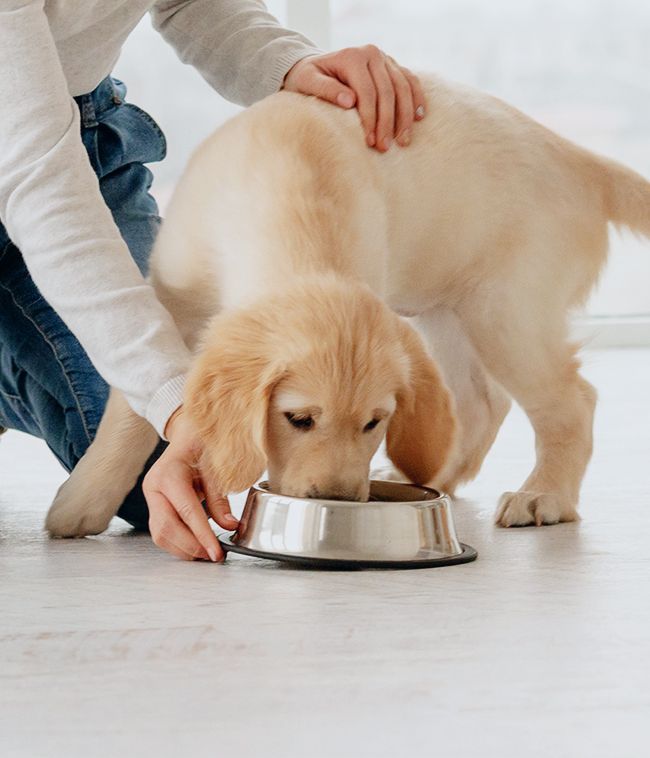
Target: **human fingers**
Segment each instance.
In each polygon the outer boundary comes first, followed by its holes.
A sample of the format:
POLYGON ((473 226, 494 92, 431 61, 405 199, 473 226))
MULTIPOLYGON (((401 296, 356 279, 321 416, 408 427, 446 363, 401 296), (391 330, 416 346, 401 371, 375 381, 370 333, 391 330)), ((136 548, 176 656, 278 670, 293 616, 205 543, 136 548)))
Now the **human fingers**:
POLYGON ((388 150, 391 146, 395 130, 395 115, 396 95, 394 87, 386 65, 386 61, 384 57, 377 59, 372 59, 369 63, 369 69, 375 86, 377 107, 376 122, 376 145, 379 150, 384 151, 388 150))
POLYGON ((395 121, 394 136, 399 145, 408 147, 412 138, 412 128, 415 116, 415 109, 412 88, 403 70, 389 57, 387 65, 387 70, 392 82, 395 95, 395 121))
POLYGON ((175 510, 182 521, 189 529, 209 556, 211 560, 216 561, 223 557, 222 549, 209 523, 208 518, 193 484, 194 476, 194 469, 180 461, 173 461, 167 470, 165 478, 159 484, 158 488, 175 510))
POLYGON ((336 105, 347 109, 353 107, 356 102, 356 95, 354 91, 326 69, 320 66, 318 62, 304 59, 296 65, 295 70, 286 80, 284 89, 307 95, 312 95, 336 105))
POLYGON ((399 67, 407 80, 411 88, 414 111, 414 116, 416 121, 421 120, 426 114, 426 100, 422 84, 419 78, 408 69, 403 67, 399 67))
POLYGON ((370 45, 361 48, 350 48, 342 50, 329 56, 321 62, 323 70, 349 86, 356 96, 356 105, 368 146, 374 147, 377 143, 376 137, 377 117, 377 90, 369 68, 370 59, 381 59, 382 55, 381 51, 374 46, 370 45))
POLYGON ((230 504, 227 497, 219 494, 212 494, 205 486, 203 490, 207 489, 206 496, 206 503, 207 509, 210 515, 218 525, 225 529, 230 530, 236 529, 239 524, 239 520, 232 514, 230 504))
POLYGON ((158 547, 183 560, 210 560, 210 557, 196 537, 181 520, 177 512, 162 493, 155 491, 151 491, 146 495, 150 513, 149 524, 150 533, 153 541, 158 547))

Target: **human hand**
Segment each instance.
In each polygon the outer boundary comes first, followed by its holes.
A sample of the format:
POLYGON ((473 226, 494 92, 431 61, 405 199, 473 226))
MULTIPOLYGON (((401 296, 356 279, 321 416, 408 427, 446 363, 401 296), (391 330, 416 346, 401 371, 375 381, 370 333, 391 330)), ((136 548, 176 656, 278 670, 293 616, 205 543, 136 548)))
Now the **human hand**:
POLYGON ((189 421, 184 415, 181 407, 172 416, 167 423, 165 434, 170 444, 144 477, 143 489, 149 509, 149 525, 152 538, 157 546, 184 560, 200 560, 223 561, 225 555, 208 521, 209 516, 224 529, 231 530, 237 527, 238 521, 231 512, 227 497, 209 491, 198 467, 201 450, 201 446, 189 421), (202 497, 206 500, 208 514, 204 509, 201 502, 202 497))
POLYGON ((361 47, 349 48, 331 53, 307 57, 294 64, 285 77, 283 89, 309 95, 313 95, 344 108, 357 107, 368 145, 382 152, 389 150, 393 137, 401 147, 410 145, 413 122, 425 116, 425 97, 418 77, 372 44, 361 47))

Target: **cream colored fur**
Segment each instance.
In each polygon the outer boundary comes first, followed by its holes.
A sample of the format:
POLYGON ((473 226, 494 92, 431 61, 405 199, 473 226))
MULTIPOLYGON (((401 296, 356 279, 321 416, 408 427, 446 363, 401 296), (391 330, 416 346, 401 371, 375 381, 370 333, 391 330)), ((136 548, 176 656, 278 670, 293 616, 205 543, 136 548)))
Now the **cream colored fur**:
MULTIPOLYGON (((188 387, 187 404, 207 437, 206 464, 223 485, 249 486, 267 462, 276 482, 291 487, 281 449, 289 443, 276 400, 311 403, 316 393, 316 412, 332 414, 331 434, 301 459, 309 464, 311 479, 300 482, 301 491, 363 496, 369 458, 379 439, 369 445, 357 427, 373 410, 384 412, 392 460, 413 479, 432 474, 434 484, 450 489, 476 474, 513 399, 526 411, 536 434, 537 465, 518 490, 502 495, 496 518, 500 525, 548 524, 576 519, 580 485, 591 454, 595 390, 578 374, 577 347, 567 341, 567 316, 588 297, 606 258, 609 221, 650 236, 650 184, 632 171, 571 144, 504 103, 481 92, 426 76, 427 117, 414 128, 412 146, 382 155, 366 147, 356 114, 301 95, 280 92, 231 119, 197 150, 177 188, 152 258, 152 282, 198 356, 188 387), (345 313, 357 324, 333 354, 382 378, 378 383, 357 371, 363 390, 355 395, 343 382, 337 395, 329 385, 345 374, 329 373, 320 390, 308 381, 308 355, 321 364, 327 357, 317 347, 328 333, 328 323, 309 314, 307 291, 322 284, 321 303, 338 299, 344 322, 329 327, 345 334, 345 313), (350 346, 367 338, 376 345, 384 339, 392 346, 377 365, 367 350, 360 358, 350 346), (398 418, 398 398, 408 390, 414 403, 406 427, 398 418), (227 475, 229 444, 237 460, 251 463, 243 476, 227 475), (376 316, 365 334, 357 307, 361 299, 376 316), (410 327, 395 315, 410 316, 428 346, 428 359, 410 327), (238 376, 252 393, 247 404, 230 377, 238 376), (282 328, 291 330, 279 361, 270 352, 282 343, 282 328), (358 412, 356 432, 344 426, 345 412, 358 412), (423 404, 426 384, 437 401, 423 404), (347 458, 330 452, 350 444, 347 458), (444 436, 426 435, 428 421, 444 436), (241 412, 239 436, 221 420, 236 425, 241 412), (202 332, 210 318, 221 312, 213 326, 202 332), (283 306, 292 311, 291 319, 282 321, 283 306), (312 463, 320 455, 329 461, 322 466, 312 463)), ((124 459, 143 466, 154 442, 127 450, 111 415, 107 413, 97 438, 56 499, 47 522, 52 534, 84 534, 103 529, 133 477, 104 497, 106 482, 120 480, 124 459), (88 517, 88 509, 101 511, 102 518, 88 517)), ((313 432, 299 432, 306 443, 293 450, 299 456, 313 432)))

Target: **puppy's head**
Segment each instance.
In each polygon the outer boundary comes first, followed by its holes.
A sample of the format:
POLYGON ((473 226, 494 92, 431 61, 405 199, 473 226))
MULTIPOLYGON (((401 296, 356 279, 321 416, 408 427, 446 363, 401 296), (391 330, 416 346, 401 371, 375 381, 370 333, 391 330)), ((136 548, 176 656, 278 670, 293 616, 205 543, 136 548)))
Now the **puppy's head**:
POLYGON ((203 469, 208 471, 214 489, 225 494, 245 490, 268 468, 271 490, 289 495, 357 500, 367 500, 370 460, 386 434, 387 451, 394 464, 416 483, 427 483, 441 469, 451 449, 455 424, 449 394, 416 333, 363 285, 328 275, 301 279, 290 292, 281 294, 244 309, 216 317, 206 332, 204 345, 187 382, 186 407, 202 438, 204 452, 203 469))

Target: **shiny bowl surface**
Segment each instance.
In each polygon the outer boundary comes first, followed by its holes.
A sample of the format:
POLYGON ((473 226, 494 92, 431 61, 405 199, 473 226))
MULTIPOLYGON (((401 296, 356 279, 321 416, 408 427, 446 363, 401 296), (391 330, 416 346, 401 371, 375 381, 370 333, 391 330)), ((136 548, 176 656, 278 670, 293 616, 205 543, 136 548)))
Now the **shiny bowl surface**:
POLYGON ((267 481, 250 488, 238 530, 232 534, 218 537, 227 550, 273 559, 300 563, 356 567, 415 567, 464 563, 476 558, 476 550, 457 541, 449 497, 427 487, 389 481, 372 480, 370 484, 370 500, 363 502, 292 497, 269 492, 267 481))

